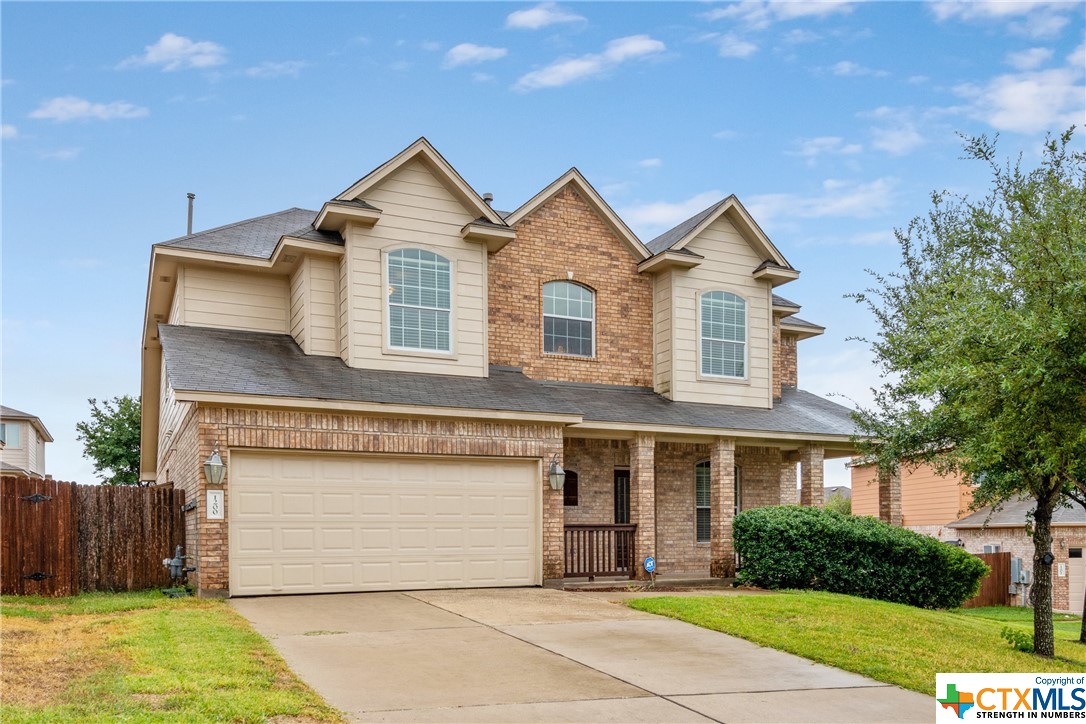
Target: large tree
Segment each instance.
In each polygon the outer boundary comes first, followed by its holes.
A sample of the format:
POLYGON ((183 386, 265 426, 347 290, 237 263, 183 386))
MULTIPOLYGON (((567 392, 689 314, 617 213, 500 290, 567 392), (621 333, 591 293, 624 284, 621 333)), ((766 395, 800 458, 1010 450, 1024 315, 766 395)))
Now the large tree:
POLYGON ((1030 523, 1034 546, 1032 596, 1035 652, 1043 656, 1054 656, 1051 608, 1051 517, 1071 487, 1086 490, 1082 475, 1086 459, 1086 155, 1073 144, 1073 128, 1056 139, 1047 138, 1038 167, 1024 171, 1021 160, 1003 163, 997 158, 995 141, 983 136, 966 140, 965 157, 988 165, 992 184, 986 195, 975 200, 945 192, 933 194, 931 210, 896 233, 901 249, 901 266, 896 272, 873 275, 873 287, 852 297, 868 306, 878 320, 879 336, 870 342, 883 378, 872 406, 855 415, 866 438, 857 440, 862 451, 890 471, 903 463, 927 462, 943 473, 961 474, 975 483, 975 506, 994 505, 1023 494, 1036 502, 1030 523))
POLYGON ((141 408, 139 399, 126 395, 99 403, 96 399, 88 399, 91 409, 90 419, 76 424, 77 438, 84 443, 84 457, 94 462, 95 472, 100 475, 103 485, 139 485, 140 431, 141 408))

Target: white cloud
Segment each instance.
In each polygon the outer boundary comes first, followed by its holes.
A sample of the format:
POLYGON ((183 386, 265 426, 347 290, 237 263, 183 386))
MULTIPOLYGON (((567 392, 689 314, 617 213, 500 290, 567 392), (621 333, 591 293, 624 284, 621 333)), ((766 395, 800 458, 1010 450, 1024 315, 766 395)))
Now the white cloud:
POLYGON ((12 139, 18 137, 18 132, 17 127, 11 124, 2 124, 0 127, 0 139, 5 139, 3 140, 12 139))
POLYGON ((550 25, 584 21, 585 18, 573 12, 560 7, 555 2, 545 2, 528 9, 515 11, 509 14, 506 19, 506 28, 537 30, 550 25))
POLYGON ((972 103, 968 114, 989 123, 994 129, 1023 133, 1034 133, 1046 131, 1059 132, 1074 124, 1081 124, 1086 114, 1086 87, 1082 82, 1083 67, 1071 67, 997 76, 983 86, 967 84, 956 87, 955 92, 972 103))
POLYGON ((286 76, 294 77, 298 77, 301 70, 308 66, 308 63, 301 61, 293 61, 275 62, 267 61, 258 65, 246 69, 243 73, 247 76, 255 78, 268 79, 286 76))
POLYGON ((809 30, 797 28, 789 31, 782 36, 782 40, 788 44, 801 44, 805 43, 816 42, 821 39, 820 35, 809 30))
POLYGON ((870 111, 859 113, 858 117, 874 120, 877 124, 869 128, 872 139, 869 146, 895 156, 903 156, 915 150, 926 143, 924 135, 919 131, 914 110, 910 107, 901 107, 881 106, 870 111))
POLYGON ((819 156, 828 155, 853 155, 862 152, 862 145, 854 143, 846 143, 843 138, 835 136, 824 136, 808 139, 801 139, 796 150, 790 153, 807 159, 812 165, 819 156))
POLYGON ((865 76, 884 77, 888 75, 887 71, 871 69, 851 61, 841 61, 831 66, 830 70, 834 75, 850 77, 865 76))
POLYGON ((741 58, 745 58, 749 57, 758 51, 758 45, 752 42, 734 34, 726 34, 718 40, 719 53, 721 57, 741 58))
POLYGON ((751 29, 759 30, 767 28, 775 22, 792 20, 805 17, 823 17, 839 13, 850 13, 855 3, 844 0, 828 0, 820 2, 790 2, 746 0, 710 10, 701 16, 705 19, 711 21, 726 19, 737 20, 751 29))
POLYGON ((723 129, 723 130, 713 133, 712 138, 720 140, 733 140, 739 136, 738 132, 730 129, 723 129))
POLYGON ((121 69, 152 65, 161 66, 163 71, 173 71, 191 68, 209 68, 226 63, 226 51, 224 47, 212 41, 194 41, 189 38, 166 32, 155 44, 147 46, 143 55, 132 56, 121 62, 117 67, 121 69))
POLYGON ((483 83, 490 82, 495 80, 494 76, 490 74, 478 72, 473 72, 471 76, 473 81, 479 83, 483 83))
POLYGON ((719 190, 710 190, 696 195, 683 201, 675 202, 661 201, 627 207, 619 211, 619 215, 633 227, 642 230, 648 230, 654 235, 681 222, 720 201, 725 196, 719 190))
POLYGON ((1053 51, 1048 48, 1036 47, 1021 51, 1009 53, 1006 58, 1006 62, 1016 69, 1022 71, 1033 70, 1039 67, 1049 60, 1053 55, 1053 51))
POLYGON ((29 114, 30 118, 53 120, 61 122, 90 119, 101 120, 128 119, 141 118, 149 115, 149 109, 122 101, 117 101, 110 103, 95 103, 73 96, 65 96, 51 99, 42 103, 38 108, 29 114))
POLYGON ((1009 30, 1014 33, 1036 38, 1055 37, 1070 21, 1067 15, 1076 11, 1080 4, 1058 0, 1039 1, 1035 0, 939 0, 928 4, 937 21, 956 20, 968 22, 1006 22, 1009 30))
POLYGON ((1086 42, 1080 45, 1070 54, 1066 58, 1068 66, 1072 68, 1086 68, 1086 42))
POLYGON ((82 150, 79 148, 63 148, 50 151, 42 152, 39 158, 50 160, 58 160, 62 161, 73 160, 79 156, 82 150))
POLYGON ((560 87, 579 80, 600 76, 627 61, 645 58, 657 55, 667 50, 665 44, 646 35, 634 35, 613 40, 608 43, 602 53, 588 54, 574 58, 560 59, 540 69, 528 73, 520 77, 514 86, 515 90, 526 92, 543 88, 560 87))
POLYGON ((442 67, 449 69, 464 65, 473 65, 495 60, 505 57, 509 51, 505 48, 477 45, 470 43, 462 43, 453 47, 447 52, 442 67))
POLYGON ((658 158, 648 158, 640 160, 636 164, 637 166, 643 168, 656 168, 662 166, 662 160, 658 158))
POLYGON ((784 193, 757 195, 748 199, 745 204, 752 216, 767 225, 781 218, 821 218, 830 217, 853 218, 869 218, 888 212, 893 205, 897 180, 890 177, 883 177, 867 183, 855 183, 831 179, 824 181, 820 192, 807 195, 784 193))

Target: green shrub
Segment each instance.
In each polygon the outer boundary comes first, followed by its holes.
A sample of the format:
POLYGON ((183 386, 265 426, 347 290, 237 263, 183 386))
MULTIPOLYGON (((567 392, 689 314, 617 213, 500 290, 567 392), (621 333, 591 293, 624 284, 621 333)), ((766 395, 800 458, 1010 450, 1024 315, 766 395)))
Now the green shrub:
POLYGON ((1027 632, 1021 630, 1008 627, 1003 627, 1001 631, 1001 636, 1005 640, 1015 649, 1027 653, 1034 653, 1034 640, 1032 635, 1027 632))
POLYGON ((851 515, 851 499, 839 493, 831 495, 829 499, 825 501, 825 509, 846 515, 851 515))
POLYGON ((771 589, 806 589, 821 590, 901 603, 926 608, 954 608, 975 594, 989 569, 981 560, 961 549, 911 531, 886 524, 869 517, 855 517, 811 507, 781 506, 750 509, 736 515, 733 526, 735 546, 742 560, 739 582, 771 589))

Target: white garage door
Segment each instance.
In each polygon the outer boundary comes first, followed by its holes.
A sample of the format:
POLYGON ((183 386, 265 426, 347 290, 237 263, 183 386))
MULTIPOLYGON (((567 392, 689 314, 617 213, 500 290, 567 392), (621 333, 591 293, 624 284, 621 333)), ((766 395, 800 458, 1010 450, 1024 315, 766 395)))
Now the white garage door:
POLYGON ((1086 597, 1086 561, 1083 557, 1083 550, 1079 548, 1070 548, 1068 566, 1069 600, 1069 610, 1073 613, 1081 614, 1083 610, 1084 597, 1086 597))
POLYGON ((229 480, 230 592, 234 595, 536 585, 541 584, 540 476, 538 462, 440 458, 295 455, 236 451, 230 454, 229 480))

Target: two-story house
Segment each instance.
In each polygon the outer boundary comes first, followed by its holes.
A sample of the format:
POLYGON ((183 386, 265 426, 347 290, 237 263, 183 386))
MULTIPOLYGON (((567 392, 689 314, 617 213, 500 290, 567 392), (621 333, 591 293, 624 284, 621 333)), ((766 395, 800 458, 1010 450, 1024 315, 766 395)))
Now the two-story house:
POLYGON ((188 544, 200 593, 237 595, 487 586, 560 585, 564 577, 612 570, 644 576, 643 559, 654 555, 659 572, 734 573, 731 519, 743 507, 797 502, 821 504, 823 460, 853 454, 847 409, 796 388, 797 342, 824 330, 795 316, 800 307, 773 292, 799 275, 734 197, 728 197, 646 244, 639 240, 575 168, 509 214, 493 209, 424 138, 419 140, 314 211, 295 208, 157 244, 152 249, 143 349, 142 477, 184 488, 196 507, 187 513, 188 544), (210 485, 203 465, 217 452, 226 468, 225 482, 210 485))
POLYGON ((0 404, 0 471, 5 475, 22 475, 41 478, 45 476, 45 444, 53 442, 53 438, 38 417, 0 404))

